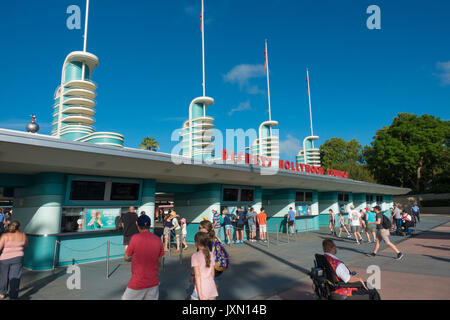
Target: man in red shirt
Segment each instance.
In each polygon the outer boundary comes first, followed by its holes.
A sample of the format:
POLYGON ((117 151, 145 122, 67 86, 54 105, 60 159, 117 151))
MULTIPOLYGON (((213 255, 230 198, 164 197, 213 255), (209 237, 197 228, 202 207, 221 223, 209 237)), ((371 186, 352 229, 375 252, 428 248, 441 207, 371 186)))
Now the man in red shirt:
POLYGON ((132 261, 131 268, 132 276, 128 284, 127 288, 122 297, 122 300, 158 300, 159 296, 159 280, 158 273, 164 251, 161 239, 149 231, 151 223, 150 218, 146 215, 142 215, 136 221, 139 233, 134 235, 131 239, 125 254, 125 261, 132 261))

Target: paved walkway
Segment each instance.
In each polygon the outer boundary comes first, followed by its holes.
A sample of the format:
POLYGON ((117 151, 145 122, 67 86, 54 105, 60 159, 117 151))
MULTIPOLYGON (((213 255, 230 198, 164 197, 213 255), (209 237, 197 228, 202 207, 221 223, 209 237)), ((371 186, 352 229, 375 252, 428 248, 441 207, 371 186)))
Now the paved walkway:
MULTIPOLYGON (((381 250, 377 258, 370 258, 364 255, 372 251, 373 244, 364 243, 358 246, 350 238, 335 239, 338 249, 338 256, 345 261, 348 266, 367 279, 365 268, 373 264, 380 265, 382 272, 382 288, 380 292, 383 299, 450 299, 450 216, 423 216, 417 228, 418 234, 413 237, 392 236, 391 240, 405 253, 404 259, 397 261, 393 259, 395 255, 390 249, 381 250)), ((231 266, 219 279, 218 289, 221 299, 239 300, 258 299, 314 299, 311 280, 307 274, 312 266, 314 254, 322 252, 321 245, 322 240, 329 237, 327 228, 322 228, 318 231, 296 234, 296 240, 288 243, 285 235, 281 235, 278 244, 273 234, 268 247, 261 243, 248 243, 230 248, 231 266)), ((110 277, 106 280, 106 263, 102 262, 81 265, 81 290, 68 290, 66 284, 70 275, 66 273, 67 268, 60 268, 52 272, 37 272, 25 271, 20 294, 22 299, 43 299, 47 300, 60 299, 81 299, 85 300, 102 299, 120 299, 130 277, 130 264, 121 260, 112 260, 110 266, 110 277)), ((183 259, 173 255, 166 257, 164 269, 160 274, 160 299, 183 300, 187 298, 192 290, 190 283, 190 257, 194 250, 192 246, 183 253, 183 259)))

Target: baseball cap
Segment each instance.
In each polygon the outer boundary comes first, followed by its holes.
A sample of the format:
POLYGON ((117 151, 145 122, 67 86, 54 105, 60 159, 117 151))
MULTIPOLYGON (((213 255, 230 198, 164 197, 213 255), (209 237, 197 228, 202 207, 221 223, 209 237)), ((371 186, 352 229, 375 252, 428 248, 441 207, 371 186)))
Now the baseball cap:
POLYGON ((143 215, 139 217, 138 216, 137 222, 138 226, 143 227, 150 227, 151 223, 151 219, 147 215, 143 215))
POLYGON ((381 211, 381 207, 379 206, 374 206, 373 209, 378 209, 376 210, 381 211))

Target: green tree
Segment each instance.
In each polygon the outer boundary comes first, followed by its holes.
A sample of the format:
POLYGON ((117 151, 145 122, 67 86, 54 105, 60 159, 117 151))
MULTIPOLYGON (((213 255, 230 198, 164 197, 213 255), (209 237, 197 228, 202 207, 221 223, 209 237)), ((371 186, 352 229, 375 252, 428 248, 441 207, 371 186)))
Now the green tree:
POLYGON ((159 150, 159 146, 157 141, 154 139, 149 137, 145 137, 147 138, 144 138, 140 145, 141 149, 145 149, 151 151, 155 151, 159 150))
POLYGON ((353 139, 348 141, 336 137, 324 142, 320 147, 321 163, 323 167, 346 171, 349 173, 349 178, 356 180, 376 183, 376 181, 368 169, 365 163, 363 149, 361 145, 357 140, 353 139))
POLYGON ((448 158, 449 160, 450 123, 430 115, 417 116, 409 113, 399 113, 391 125, 378 130, 370 147, 366 148, 363 153, 369 168, 380 183, 412 188, 415 192, 422 192, 433 187, 439 181, 445 181, 449 176, 448 158))

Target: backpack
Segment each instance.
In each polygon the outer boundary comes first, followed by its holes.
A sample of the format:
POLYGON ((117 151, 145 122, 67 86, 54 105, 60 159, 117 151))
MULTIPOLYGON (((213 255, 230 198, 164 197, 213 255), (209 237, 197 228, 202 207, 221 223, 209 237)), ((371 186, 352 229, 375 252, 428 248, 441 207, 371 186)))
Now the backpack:
POLYGON ((121 215, 120 215, 115 218, 115 222, 116 230, 120 230, 124 229, 122 227, 122 222, 121 215))
POLYGON ((215 258, 215 270, 221 272, 226 270, 229 266, 229 256, 227 252, 221 242, 217 241, 215 241, 213 245, 213 249, 212 251, 215 258))
POLYGON ((389 230, 392 226, 392 224, 388 217, 386 217, 383 213, 382 216, 382 222, 381 224, 384 229, 388 229, 389 230))

